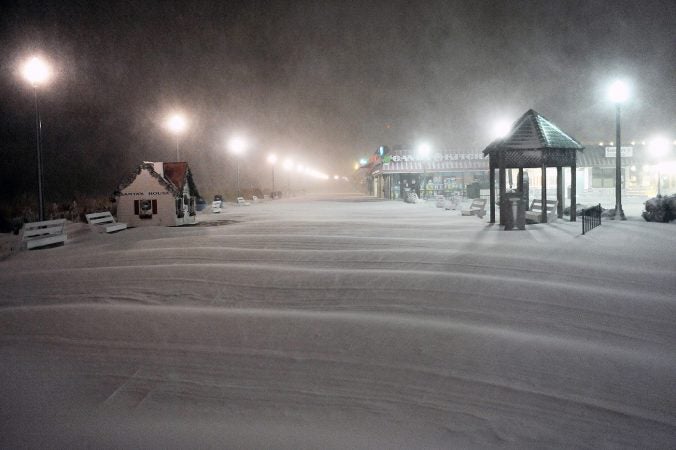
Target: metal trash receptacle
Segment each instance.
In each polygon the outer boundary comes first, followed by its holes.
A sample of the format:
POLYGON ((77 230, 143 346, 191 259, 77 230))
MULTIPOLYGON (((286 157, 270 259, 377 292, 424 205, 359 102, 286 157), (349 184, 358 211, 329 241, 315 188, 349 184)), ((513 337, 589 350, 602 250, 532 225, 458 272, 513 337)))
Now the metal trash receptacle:
POLYGON ((505 230, 513 230, 515 227, 520 230, 525 230, 525 202, 522 193, 517 192, 515 193, 507 193, 504 198, 502 208, 503 206, 505 212, 504 216, 505 224, 505 230))

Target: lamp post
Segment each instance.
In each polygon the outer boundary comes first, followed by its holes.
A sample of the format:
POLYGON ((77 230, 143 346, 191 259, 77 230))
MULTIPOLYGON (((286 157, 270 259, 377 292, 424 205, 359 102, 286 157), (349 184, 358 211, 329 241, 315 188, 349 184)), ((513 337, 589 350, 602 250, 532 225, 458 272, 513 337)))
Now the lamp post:
POLYGON ((241 197, 240 188, 240 159, 241 155, 245 152, 247 145, 246 140, 239 136, 234 136, 229 140, 228 145, 231 152, 235 155, 236 159, 236 175, 237 197, 241 197))
POLYGON ((609 91, 610 100, 616 105, 616 155, 616 171, 615 190, 616 202, 614 219, 619 220, 626 220, 624 212, 622 208, 621 193, 621 128, 620 124, 621 112, 621 104, 627 100, 629 95, 629 90, 627 84, 619 80, 611 84, 609 91))
POLYGON ((418 159, 422 160, 423 175, 421 183, 419 185, 419 189, 421 189, 421 196, 425 196, 424 195, 426 176, 426 166, 425 161, 429 160, 431 152, 431 146, 427 143, 422 143, 417 147, 416 154, 418 159))
POLYGON ((272 164, 271 165, 272 175, 272 186, 271 199, 274 198, 275 188, 275 180, 274 173, 275 165, 277 161, 277 156, 274 154, 270 154, 267 159, 268 163, 272 164))
POLYGON ((168 129, 171 133, 175 135, 176 139, 176 161, 180 161, 179 146, 179 139, 181 134, 186 130, 187 126, 187 120, 183 115, 179 113, 175 113, 168 118, 166 125, 168 129))
POLYGON ((661 174, 660 167, 662 158, 668 154, 670 145, 669 142, 666 138, 661 137, 657 137, 652 139, 649 143, 649 149, 651 156, 657 160, 657 195, 661 197, 661 174))
POLYGON ((39 109, 38 88, 42 85, 49 79, 51 70, 45 61, 35 56, 30 59, 23 65, 22 72, 23 77, 32 85, 34 92, 34 96, 36 123, 36 143, 37 165, 38 191, 38 213, 39 221, 44 221, 43 179, 41 147, 41 121, 39 109))
POLYGON ((283 167, 287 172, 287 189, 289 192, 289 196, 291 192, 291 172, 294 167, 294 163, 292 159, 288 158, 284 161, 283 166, 283 167))

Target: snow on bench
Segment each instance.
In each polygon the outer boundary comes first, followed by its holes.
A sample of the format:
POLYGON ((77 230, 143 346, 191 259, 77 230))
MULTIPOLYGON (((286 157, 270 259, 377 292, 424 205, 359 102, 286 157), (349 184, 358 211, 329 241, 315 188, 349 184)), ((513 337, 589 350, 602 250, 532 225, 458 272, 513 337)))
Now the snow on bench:
MULTIPOLYGON (((525 212, 525 220, 540 223, 542 220, 543 203, 541 199, 534 199, 531 204, 530 210, 525 212)), ((546 222, 548 223, 553 221, 557 219, 557 205, 559 203, 555 200, 546 200, 546 222)))
POLYGON ((127 223, 122 223, 116 222, 113 216, 108 210, 104 212, 90 213, 85 216, 87 221, 90 226, 96 226, 100 230, 104 230, 108 233, 112 233, 114 232, 123 230, 127 228, 127 223))
POLYGON ((54 220, 35 222, 24 224, 22 236, 22 241, 26 246, 27 249, 31 249, 65 242, 68 234, 64 233, 65 219, 54 220))
POLYGON ((238 197, 237 200, 237 204, 240 206, 249 206, 250 204, 250 203, 246 201, 243 197, 238 197))
POLYGON ((472 202, 468 208, 462 210, 461 213, 464 216, 468 216, 475 215, 482 219, 485 214, 485 210, 486 200, 487 199, 477 198, 472 200, 472 202))

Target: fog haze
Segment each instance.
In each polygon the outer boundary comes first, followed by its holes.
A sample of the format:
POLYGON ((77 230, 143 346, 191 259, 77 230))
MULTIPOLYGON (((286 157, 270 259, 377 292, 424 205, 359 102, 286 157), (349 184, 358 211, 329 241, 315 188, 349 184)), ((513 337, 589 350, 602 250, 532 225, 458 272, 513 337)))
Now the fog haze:
POLYGON ((118 180, 143 160, 173 160, 176 143, 161 123, 172 110, 181 109, 190 119, 190 128, 181 141, 181 156, 191 164, 201 190, 214 191, 233 187, 234 160, 227 154, 225 141, 233 132, 248 136, 252 148, 242 162, 243 182, 269 188, 269 168, 264 161, 268 152, 292 156, 324 172, 350 175, 354 161, 373 152, 380 145, 411 145, 423 139, 438 147, 479 151, 489 143, 491 124, 500 118, 515 119, 530 107, 545 115, 582 142, 614 139, 614 111, 605 97, 605 87, 618 76, 630 81, 633 95, 623 110, 623 137, 640 140, 656 132, 674 134, 676 113, 674 32, 676 5, 669 1, 465 2, 369 2, 365 5, 349 2, 37 2, 5 2, 0 19, 2 34, 2 108, 3 196, 34 191, 35 118, 31 88, 16 74, 21 60, 37 50, 55 66, 55 77, 40 93, 43 124, 46 186, 52 196, 69 197, 73 192, 112 193, 118 180))

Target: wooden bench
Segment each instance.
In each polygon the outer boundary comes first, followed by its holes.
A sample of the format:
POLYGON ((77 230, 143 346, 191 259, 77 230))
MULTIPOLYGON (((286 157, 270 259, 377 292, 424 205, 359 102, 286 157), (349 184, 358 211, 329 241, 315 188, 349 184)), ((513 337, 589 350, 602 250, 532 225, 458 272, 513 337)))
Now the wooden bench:
MULTIPOLYGON (((534 199, 530 206, 530 210, 525 212, 525 219, 530 222, 541 223, 542 219, 543 203, 541 199, 534 199)), ((551 222, 557 219, 557 208, 558 202, 555 200, 546 200, 546 219, 547 223, 551 222)))
POLYGON ((481 218, 483 218, 485 214, 486 199, 478 198, 472 200, 472 202, 469 207, 461 210, 461 214, 464 216, 468 216, 475 215, 481 218))
POLYGON ((22 236, 22 244, 25 244, 27 249, 31 249, 56 244, 64 244, 68 236, 64 233, 65 219, 57 219, 53 220, 28 223, 24 224, 22 236))
POLYGON ((249 206, 250 204, 250 203, 246 201, 243 197, 238 197, 237 200, 237 204, 240 206, 249 206))
POLYGON ((212 203, 212 213, 221 213, 221 209, 222 203, 220 200, 214 200, 212 203))
POLYGON ((91 213, 85 215, 87 221, 90 226, 94 226, 100 230, 109 233, 111 233, 123 230, 127 228, 127 223, 122 223, 116 222, 110 211, 106 211, 104 212, 91 213))

